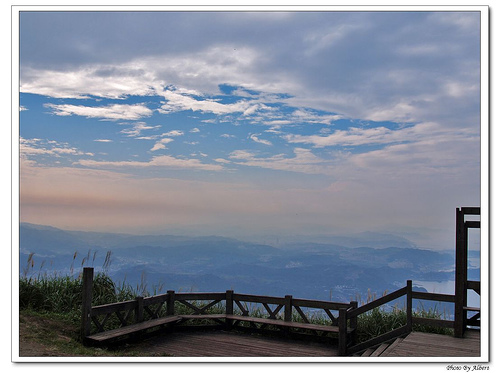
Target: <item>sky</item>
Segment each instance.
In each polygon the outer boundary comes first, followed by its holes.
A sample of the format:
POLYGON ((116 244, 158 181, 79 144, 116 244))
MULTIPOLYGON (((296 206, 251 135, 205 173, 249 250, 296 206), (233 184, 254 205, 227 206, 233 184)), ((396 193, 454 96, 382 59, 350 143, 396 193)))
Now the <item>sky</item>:
POLYGON ((480 13, 476 11, 282 11, 166 11, 162 12, 44 11, 21 11, 19 19, 19 87, 20 221, 67 229, 135 233, 247 236, 346 234, 368 231, 398 234, 425 248, 454 249, 455 207, 481 205, 481 52, 480 13))

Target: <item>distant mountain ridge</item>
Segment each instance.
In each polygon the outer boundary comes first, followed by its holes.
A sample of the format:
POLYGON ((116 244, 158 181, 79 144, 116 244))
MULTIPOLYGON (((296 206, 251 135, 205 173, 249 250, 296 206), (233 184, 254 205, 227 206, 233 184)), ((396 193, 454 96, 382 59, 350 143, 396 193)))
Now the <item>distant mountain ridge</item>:
MULTIPOLYGON (((139 284, 150 291, 166 290, 223 291, 230 289, 240 292, 281 296, 288 294, 306 298, 343 301, 366 296, 367 292, 380 294, 404 286, 407 279, 427 281, 448 281, 453 279, 454 253, 423 250, 413 247, 397 247, 373 248, 368 245, 369 234, 362 235, 359 243, 365 244, 357 248, 335 243, 334 236, 318 238, 317 242, 308 242, 303 238, 287 243, 282 240, 276 246, 217 236, 203 236, 197 237, 166 235, 141 235, 71 231, 25 223, 20 223, 20 270, 26 269, 28 255, 33 252, 35 264, 30 270, 36 272, 43 262, 43 270, 67 274, 70 267, 93 266, 100 270, 107 250, 112 252, 112 262, 108 273, 116 282, 127 282, 134 286, 139 284)), ((374 234, 378 246, 383 241, 390 242, 392 237, 374 234)), ((404 243, 406 240, 395 237, 394 242, 404 243)), ((338 242, 345 242, 345 237, 340 237, 338 242)), ((352 237, 351 244, 356 243, 352 237)))

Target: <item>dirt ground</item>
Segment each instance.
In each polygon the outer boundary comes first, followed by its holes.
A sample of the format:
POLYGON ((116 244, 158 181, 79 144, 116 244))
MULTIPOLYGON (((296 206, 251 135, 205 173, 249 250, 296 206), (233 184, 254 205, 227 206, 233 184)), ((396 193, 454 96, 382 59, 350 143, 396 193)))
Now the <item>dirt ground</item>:
POLYGON ((20 352, 19 356, 26 357, 42 357, 65 356, 72 356, 57 347, 61 343, 66 343, 71 342, 71 337, 67 336, 77 332, 74 328, 68 327, 65 323, 52 320, 31 315, 21 314, 19 326, 19 344, 20 352), (47 343, 48 338, 52 339, 51 343, 47 343))
POLYGON ((52 317, 46 317, 41 315, 22 312, 19 317, 19 357, 126 357, 151 357, 166 356, 162 351, 158 352, 151 348, 145 348, 139 344, 125 344, 113 349, 94 347, 85 347, 79 340, 79 327, 69 322, 52 317))

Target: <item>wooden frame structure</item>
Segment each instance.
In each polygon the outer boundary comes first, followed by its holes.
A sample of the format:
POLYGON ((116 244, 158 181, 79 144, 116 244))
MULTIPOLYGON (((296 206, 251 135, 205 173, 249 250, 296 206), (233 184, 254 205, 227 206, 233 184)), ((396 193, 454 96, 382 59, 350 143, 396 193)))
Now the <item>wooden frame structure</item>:
POLYGON ((455 337, 462 337, 468 325, 469 326, 480 326, 480 308, 473 307, 469 307, 467 301, 468 295, 467 293, 470 288, 480 295, 480 281, 472 281, 468 280, 468 229, 473 228, 480 229, 480 221, 474 220, 467 220, 466 216, 480 216, 480 207, 463 207, 456 209, 456 255, 455 278, 455 310, 454 315, 455 319, 454 333, 455 337), (468 318, 468 313, 473 313, 472 317, 468 318))

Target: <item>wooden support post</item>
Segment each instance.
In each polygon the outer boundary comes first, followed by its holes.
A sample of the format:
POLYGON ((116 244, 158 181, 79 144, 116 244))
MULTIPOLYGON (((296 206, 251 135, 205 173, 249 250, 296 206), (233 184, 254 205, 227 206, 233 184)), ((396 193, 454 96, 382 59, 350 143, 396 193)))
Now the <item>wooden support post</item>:
POLYGON ((175 313, 175 291, 171 290, 168 290, 167 293, 168 294, 167 301, 167 315, 174 315, 175 313))
MULTIPOLYGON (((351 336, 350 344, 355 344, 356 342, 356 338, 357 320, 357 316, 355 316, 351 318, 350 319, 349 314, 347 314, 347 318, 350 320, 349 324, 350 326, 353 330, 351 336)), ((351 309, 353 310, 357 308, 358 308, 358 302, 356 301, 351 301, 350 304, 351 309)))
POLYGON ((340 308, 339 311, 339 339, 338 343, 339 355, 342 356, 346 356, 347 354, 347 309, 345 308, 340 308))
POLYGON ((412 332, 413 319, 413 315, 412 292, 412 280, 407 280, 407 289, 406 298, 407 306, 406 304, 407 312, 407 332, 410 333, 412 332))
POLYGON ((466 276, 466 257, 465 253, 466 249, 465 235, 464 212, 458 208, 456 210, 456 255, 455 278, 455 301, 454 324, 454 333, 455 337, 463 337, 465 323, 464 322, 464 299, 466 292, 465 286, 466 276))
POLYGON ((93 279, 93 267, 83 267, 82 288, 82 307, 81 330, 81 336, 83 341, 85 342, 85 337, 90 336, 91 320, 92 299, 93 279))
POLYGON ((226 293, 226 314, 228 315, 232 315, 234 314, 234 310, 233 299, 234 291, 232 290, 227 290, 226 293))
MULTIPOLYGON (((227 290, 226 293, 226 301, 225 299, 226 305, 226 312, 225 310, 226 315, 233 315, 234 313, 234 304, 233 302, 234 290, 227 290)), ((229 330, 232 328, 232 320, 226 318, 226 329, 229 330)))
POLYGON ((287 295, 285 296, 284 315, 284 320, 287 321, 292 321, 292 295, 287 295))
POLYGON ((136 296, 137 306, 135 316, 135 322, 138 323, 143 321, 144 319, 144 299, 142 296, 138 296, 137 298, 136 296))

